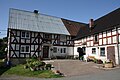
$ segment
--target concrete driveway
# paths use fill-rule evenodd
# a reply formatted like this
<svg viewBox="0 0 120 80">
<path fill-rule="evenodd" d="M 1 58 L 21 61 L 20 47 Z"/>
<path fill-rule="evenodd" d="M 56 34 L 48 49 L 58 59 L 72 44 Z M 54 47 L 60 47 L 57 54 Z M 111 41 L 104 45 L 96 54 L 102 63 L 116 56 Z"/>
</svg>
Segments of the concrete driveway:
<svg viewBox="0 0 120 80">
<path fill-rule="evenodd" d="M 103 65 L 99 64 L 96 64 L 92 62 L 83 62 L 79 60 L 52 60 L 47 62 L 53 64 L 53 66 L 54 66 L 56 70 L 60 70 L 65 76 L 76 76 L 81 75 L 94 74 L 104 71 L 104 70 L 98 68 Z"/>
</svg>

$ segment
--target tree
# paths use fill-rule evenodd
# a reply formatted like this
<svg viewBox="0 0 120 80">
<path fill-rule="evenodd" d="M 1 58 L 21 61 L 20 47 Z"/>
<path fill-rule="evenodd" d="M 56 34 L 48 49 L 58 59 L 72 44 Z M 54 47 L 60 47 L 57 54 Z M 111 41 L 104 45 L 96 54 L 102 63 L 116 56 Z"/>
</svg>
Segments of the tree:
<svg viewBox="0 0 120 80">
<path fill-rule="evenodd" d="M 6 40 L 7 42 L 7 37 L 2 38 L 4 39 L 0 39 L 0 58 L 5 58 L 6 52 L 5 51 L 6 46 L 7 48 Z"/>
</svg>

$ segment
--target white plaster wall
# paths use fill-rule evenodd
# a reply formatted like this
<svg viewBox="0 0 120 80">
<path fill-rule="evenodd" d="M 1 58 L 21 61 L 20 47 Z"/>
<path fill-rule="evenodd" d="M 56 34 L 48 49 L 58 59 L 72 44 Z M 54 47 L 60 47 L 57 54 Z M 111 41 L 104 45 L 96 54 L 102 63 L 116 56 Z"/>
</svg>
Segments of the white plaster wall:
<svg viewBox="0 0 120 80">
<path fill-rule="evenodd" d="M 15 49 L 15 44 L 11 44 L 11 45 L 13 49 L 14 51 Z"/>
<path fill-rule="evenodd" d="M 112 31 L 112 35 L 116 35 L 116 31 Z"/>
<path fill-rule="evenodd" d="M 33 52 L 34 48 L 34 45 L 31 45 L 31 49 Z"/>
<path fill-rule="evenodd" d="M 103 32 L 103 37 L 106 37 L 106 32 Z"/>
<path fill-rule="evenodd" d="M 19 43 L 19 39 L 21 38 L 17 37 L 16 38 Z"/>
<path fill-rule="evenodd" d="M 20 36 L 20 31 L 17 31 L 17 36 Z"/>
<path fill-rule="evenodd" d="M 99 33 L 99 38 L 102 38 L 102 33 Z"/>
<path fill-rule="evenodd" d="M 111 36 L 111 31 L 108 31 L 107 34 L 107 36 Z"/>
<path fill-rule="evenodd" d="M 93 46 L 93 41 L 91 41 L 91 46 Z"/>
<path fill-rule="evenodd" d="M 118 52 L 117 43 L 115 46 L 115 58 L 116 64 L 120 64 L 118 62 L 119 59 L 118 58 Z M 120 48 L 119 49 L 120 51 Z"/>
<path fill-rule="evenodd" d="M 98 48 L 96 47 L 87 47 L 86 50 L 86 57 L 91 56 L 93 56 L 97 58 L 98 56 Z M 96 48 L 96 54 L 92 54 L 92 48 Z"/>
<path fill-rule="evenodd" d="M 102 45 L 102 39 L 99 39 L 99 45 Z"/>
<path fill-rule="evenodd" d="M 120 34 L 120 29 L 119 27 L 118 33 Z"/>
<path fill-rule="evenodd" d="M 80 46 L 75 46 L 74 49 L 74 57 L 78 57 L 79 55 L 78 51 L 77 53 L 77 48 Z"/>
<path fill-rule="evenodd" d="M 103 39 L 103 44 L 106 44 L 106 38 Z"/>
<path fill-rule="evenodd" d="M 100 56 L 100 49 L 101 47 L 105 47 L 105 55 L 107 55 L 107 53 L 106 46 L 101 46 L 97 47 L 87 47 L 86 50 L 86 54 L 85 61 L 88 56 L 93 56 L 97 59 L 101 59 L 102 61 L 106 61 L 107 60 L 107 56 L 103 57 L 104 56 Z M 96 48 L 96 54 L 92 54 L 92 48 Z"/>
<path fill-rule="evenodd" d="M 113 38 L 112 36 L 113 43 L 116 43 L 117 41 L 117 37 L 115 35 Z"/>
<path fill-rule="evenodd" d="M 63 56 L 67 55 L 67 51 L 68 51 L 67 47 L 63 46 L 54 46 L 52 47 L 57 47 L 57 53 L 53 53 L 53 56 Z M 66 53 L 61 53 L 61 48 L 66 48 Z"/>
<path fill-rule="evenodd" d="M 111 44 L 111 37 L 109 37 L 108 39 L 107 37 L 108 44 Z"/>
<path fill-rule="evenodd" d="M 74 55 L 74 48 L 72 47 L 67 47 L 67 54 L 70 55 Z"/>
</svg>

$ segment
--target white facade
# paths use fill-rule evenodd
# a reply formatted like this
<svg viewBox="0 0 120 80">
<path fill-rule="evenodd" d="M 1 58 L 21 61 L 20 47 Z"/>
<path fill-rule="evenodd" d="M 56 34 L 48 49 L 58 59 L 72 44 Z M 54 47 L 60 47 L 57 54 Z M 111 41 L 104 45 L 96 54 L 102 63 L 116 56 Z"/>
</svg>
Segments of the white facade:
<svg viewBox="0 0 120 80">
<path fill-rule="evenodd" d="M 110 53 L 112 53 L 116 64 L 119 64 L 120 60 L 120 57 L 117 55 L 120 55 L 120 44 L 117 43 L 120 43 L 120 28 L 116 28 L 114 29 L 102 32 L 97 34 L 98 36 L 98 41 L 95 41 L 95 36 L 96 34 L 88 36 L 78 40 L 74 41 L 75 45 L 74 50 L 74 56 L 79 55 L 77 51 L 78 46 L 79 47 L 83 48 L 81 47 L 85 47 L 86 49 L 86 54 L 84 59 L 86 60 L 88 56 L 93 56 L 97 59 L 101 59 L 104 63 L 107 59 L 110 59 L 108 58 L 112 55 Z M 101 50 L 103 50 L 105 52 L 103 56 L 101 53 L 102 53 Z M 111 49 L 111 52 L 110 51 Z M 96 53 L 93 53 L 94 52 Z"/>
</svg>

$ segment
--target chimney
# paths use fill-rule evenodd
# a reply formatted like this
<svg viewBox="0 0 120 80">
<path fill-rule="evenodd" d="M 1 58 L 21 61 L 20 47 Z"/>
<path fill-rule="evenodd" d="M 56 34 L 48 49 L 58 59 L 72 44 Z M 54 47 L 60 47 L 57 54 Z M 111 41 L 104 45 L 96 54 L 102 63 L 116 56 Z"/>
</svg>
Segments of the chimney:
<svg viewBox="0 0 120 80">
<path fill-rule="evenodd" d="M 34 10 L 34 13 L 37 14 L 38 14 L 38 10 Z"/>
<path fill-rule="evenodd" d="M 94 21 L 95 20 L 91 19 L 89 21 L 89 27 L 92 28 L 94 27 Z"/>
</svg>

